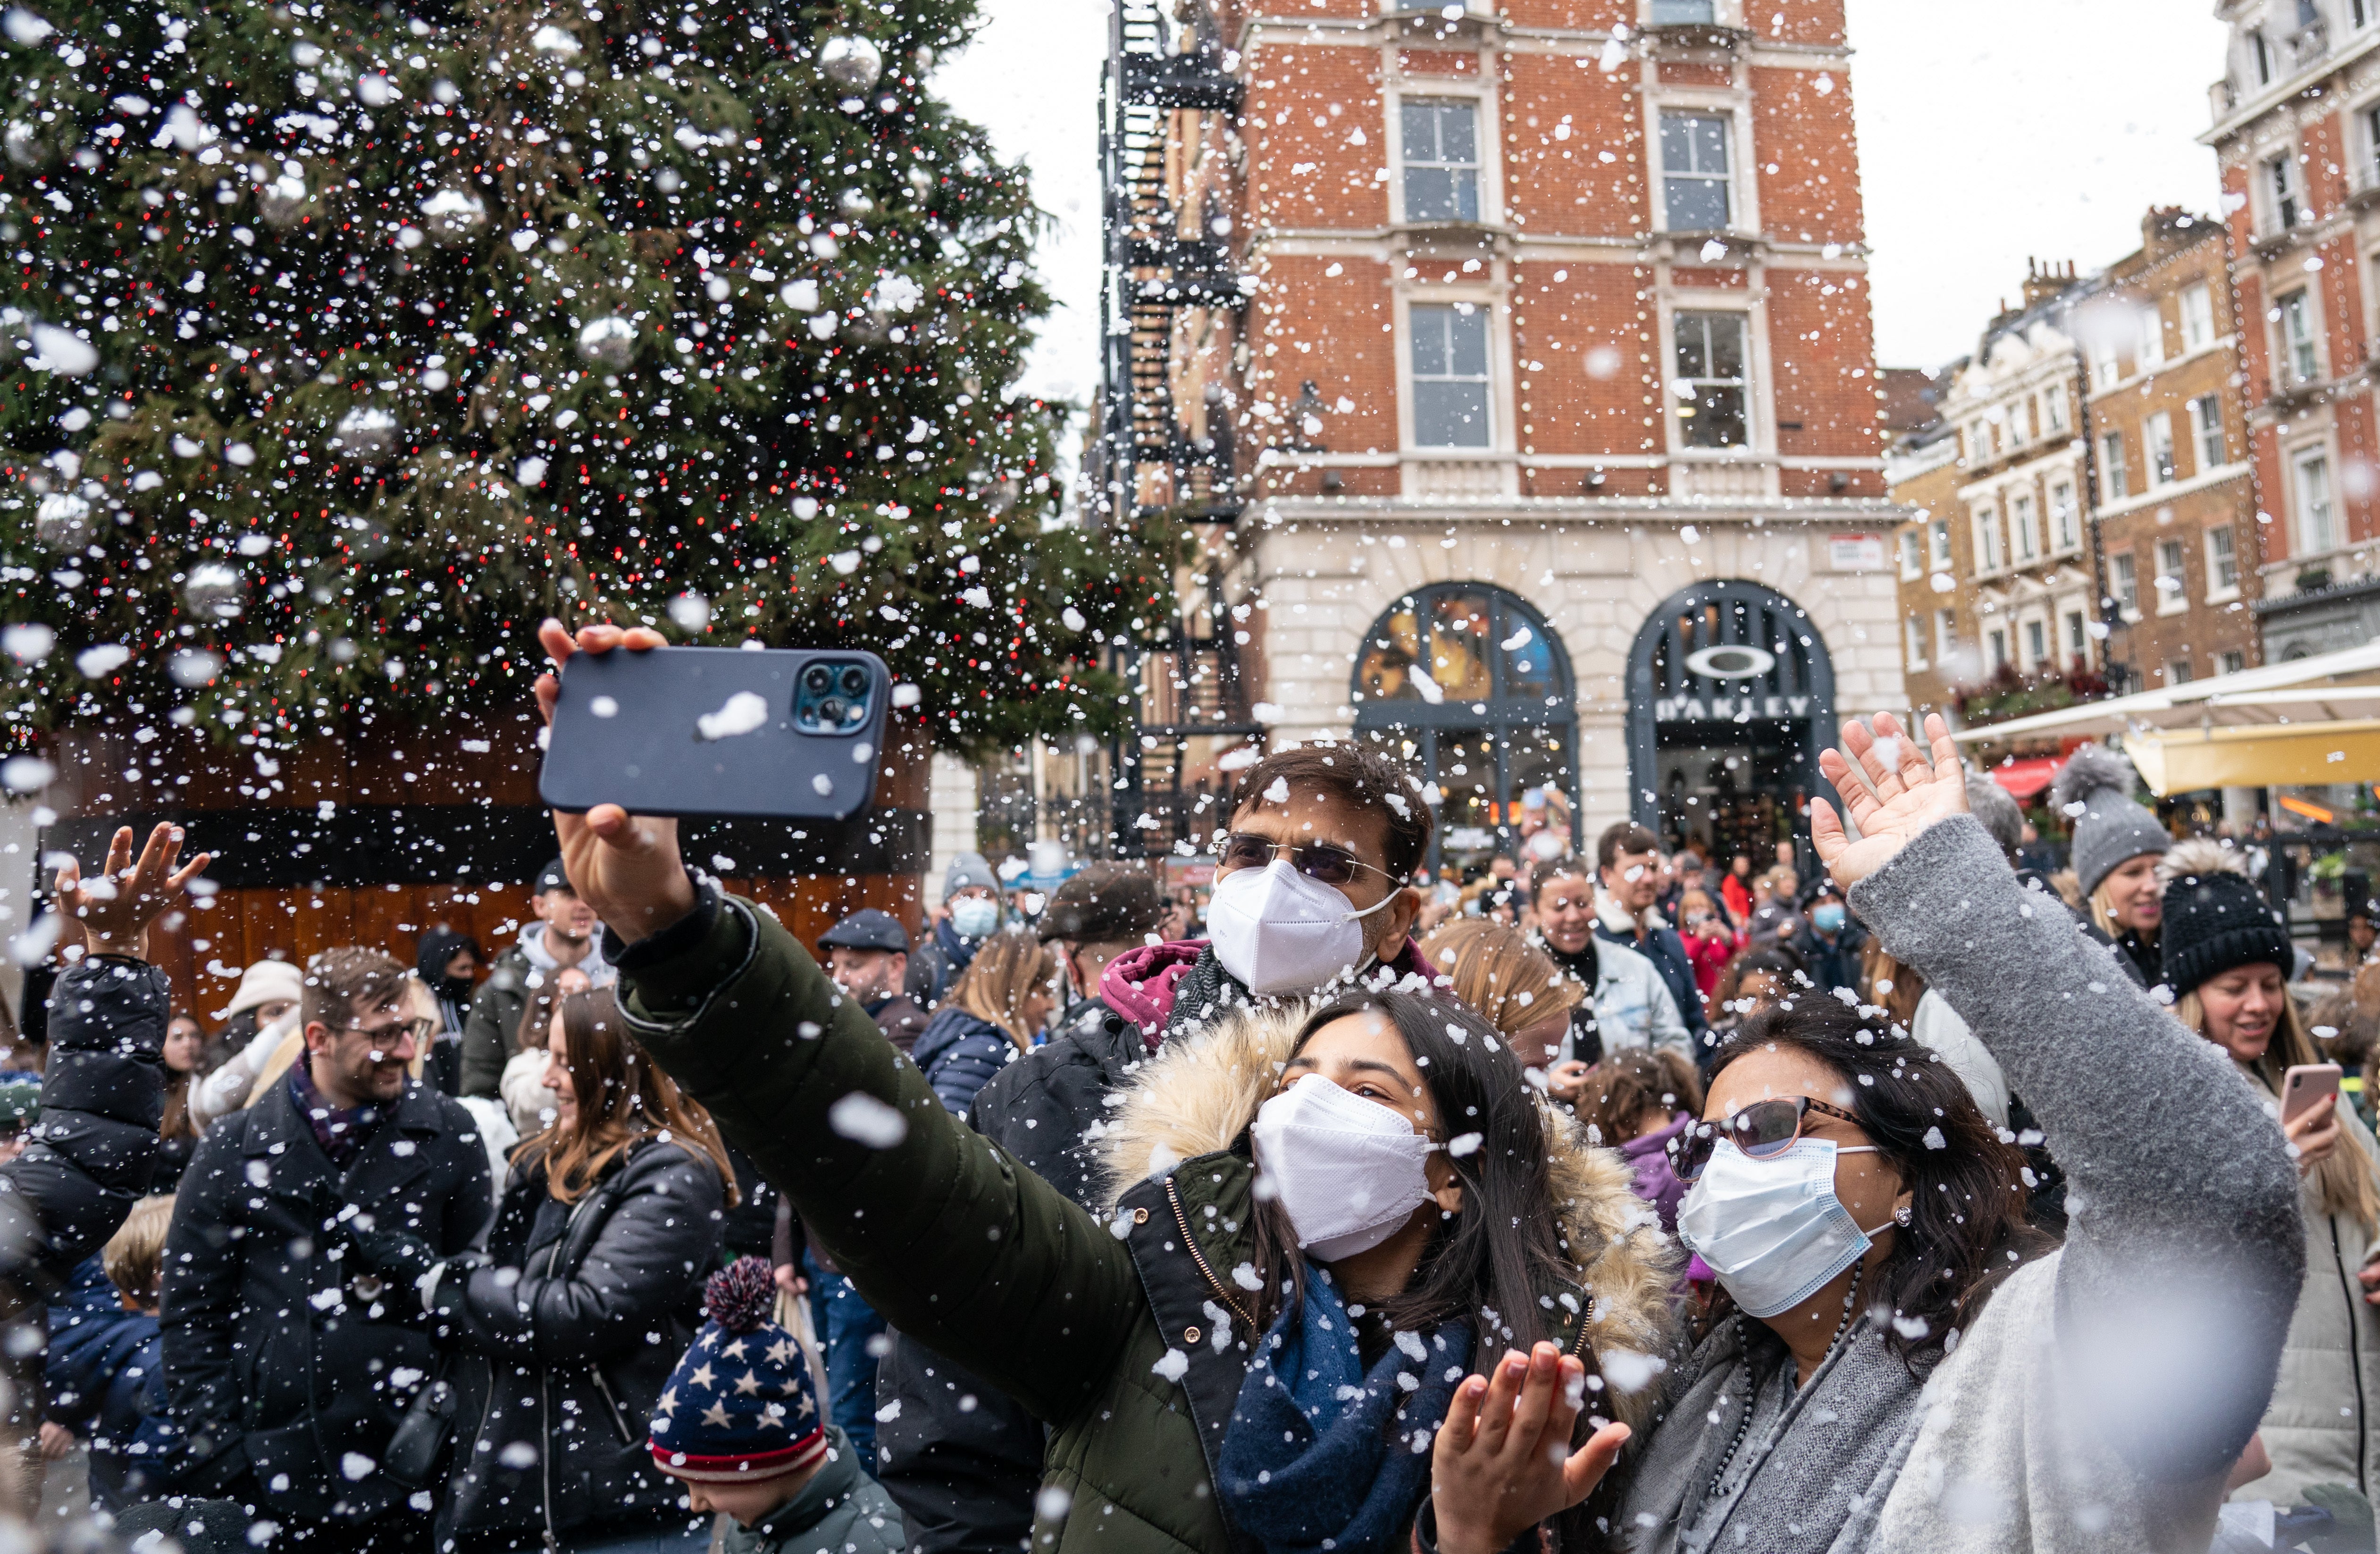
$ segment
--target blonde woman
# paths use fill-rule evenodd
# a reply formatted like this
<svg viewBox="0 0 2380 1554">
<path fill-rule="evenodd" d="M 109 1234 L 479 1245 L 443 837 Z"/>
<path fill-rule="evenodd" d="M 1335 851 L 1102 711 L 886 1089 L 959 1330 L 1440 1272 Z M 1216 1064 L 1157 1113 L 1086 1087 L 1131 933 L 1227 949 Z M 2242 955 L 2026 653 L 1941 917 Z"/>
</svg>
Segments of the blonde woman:
<svg viewBox="0 0 2380 1554">
<path fill-rule="evenodd" d="M 2053 806 L 2071 819 L 2070 862 L 2090 929 L 2118 949 L 2130 972 L 2143 987 L 2156 985 L 2161 977 L 2160 940 L 2164 886 L 2156 867 L 2173 842 L 2155 816 L 2131 797 L 2139 781 L 2132 764 L 2115 749 L 2094 744 L 2077 747 L 2059 771 L 2051 790 Z"/>
<path fill-rule="evenodd" d="M 965 1117 L 978 1091 L 1014 1056 L 1037 1044 L 1054 1001 L 1055 956 L 1028 931 L 1012 929 L 988 938 L 919 1036 L 910 1055 L 945 1107 L 956 1115 Z"/>
<path fill-rule="evenodd" d="M 2283 1123 L 2296 1152 L 2306 1239 L 2306 1273 L 2260 1433 L 2273 1470 L 2235 1490 L 2235 1498 L 2289 1506 L 2304 1503 L 2309 1486 L 2343 1483 L 2370 1499 L 2380 1486 L 2380 1146 L 2343 1100 Z M 2245 873 L 2240 855 L 2208 840 L 2181 842 L 2164 856 L 2163 977 L 2177 994 L 2173 1011 L 2184 1025 L 2225 1050 L 2270 1110 L 2277 1113 L 2283 1076 L 2291 1066 L 2323 1062 L 2285 984 L 2295 952 L 2287 932 Z"/>
<path fill-rule="evenodd" d="M 1423 943 L 1422 953 L 1447 978 L 1452 997 L 1482 1015 L 1507 1040 L 1528 1072 L 1546 1074 L 1559 1087 L 1565 1078 L 1572 1094 L 1585 1063 L 1560 1060 L 1573 1012 L 1585 1002 L 1585 988 L 1516 927 L 1484 919 L 1463 919 L 1440 929 Z"/>
</svg>

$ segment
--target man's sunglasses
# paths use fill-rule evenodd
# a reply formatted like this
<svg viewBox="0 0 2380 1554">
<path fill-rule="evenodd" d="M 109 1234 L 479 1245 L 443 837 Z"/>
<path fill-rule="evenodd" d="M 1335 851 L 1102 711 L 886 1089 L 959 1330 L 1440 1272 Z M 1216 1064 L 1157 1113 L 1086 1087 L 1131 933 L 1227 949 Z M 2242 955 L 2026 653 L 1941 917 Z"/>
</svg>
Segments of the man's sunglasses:
<svg viewBox="0 0 2380 1554">
<path fill-rule="evenodd" d="M 1220 872 L 1268 867 L 1276 856 L 1286 856 L 1298 872 L 1336 888 L 1351 884 L 1360 869 L 1387 876 L 1387 871 L 1364 862 L 1343 848 L 1326 843 L 1279 843 L 1252 833 L 1232 832 L 1224 840 L 1219 856 Z"/>
<path fill-rule="evenodd" d="M 1784 1154 L 1798 1139 L 1805 1114 L 1813 1111 L 1856 1125 L 1860 1120 L 1852 1112 L 1803 1096 L 1753 1101 L 1719 1122 L 1692 1121 L 1670 1145 L 1672 1171 L 1681 1181 L 1693 1184 L 1707 1166 L 1721 1138 L 1732 1142 L 1741 1153 L 1753 1159 L 1767 1159 Z"/>
</svg>

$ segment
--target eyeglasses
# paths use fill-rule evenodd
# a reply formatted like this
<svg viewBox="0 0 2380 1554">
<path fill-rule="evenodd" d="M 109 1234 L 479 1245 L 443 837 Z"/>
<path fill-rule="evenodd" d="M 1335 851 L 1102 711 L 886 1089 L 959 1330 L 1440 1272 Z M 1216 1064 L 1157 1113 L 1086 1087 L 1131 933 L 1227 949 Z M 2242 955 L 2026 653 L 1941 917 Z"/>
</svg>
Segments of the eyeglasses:
<svg viewBox="0 0 2380 1554">
<path fill-rule="evenodd" d="M 1268 867 L 1275 857 L 1285 856 L 1298 872 L 1333 887 L 1342 887 L 1354 881 L 1357 870 L 1368 870 L 1394 880 L 1386 870 L 1366 863 L 1343 848 L 1326 843 L 1279 843 L 1252 833 L 1233 832 L 1227 835 L 1220 854 L 1220 872 L 1232 872 L 1242 868 Z"/>
<path fill-rule="evenodd" d="M 1718 1123 L 1693 1121 L 1670 1146 L 1673 1173 L 1682 1182 L 1694 1183 L 1707 1166 L 1721 1137 L 1732 1142 L 1742 1155 L 1755 1159 L 1772 1159 L 1784 1153 L 1797 1142 L 1805 1114 L 1813 1111 L 1856 1125 L 1860 1120 L 1852 1112 L 1803 1096 L 1753 1101 Z"/>
<path fill-rule="evenodd" d="M 376 1027 L 368 1027 L 350 1022 L 342 1029 L 386 1041 L 393 1041 L 399 1038 L 407 1038 L 419 1044 L 427 1044 L 439 1027 L 434 1020 L 421 1018 Z"/>
</svg>

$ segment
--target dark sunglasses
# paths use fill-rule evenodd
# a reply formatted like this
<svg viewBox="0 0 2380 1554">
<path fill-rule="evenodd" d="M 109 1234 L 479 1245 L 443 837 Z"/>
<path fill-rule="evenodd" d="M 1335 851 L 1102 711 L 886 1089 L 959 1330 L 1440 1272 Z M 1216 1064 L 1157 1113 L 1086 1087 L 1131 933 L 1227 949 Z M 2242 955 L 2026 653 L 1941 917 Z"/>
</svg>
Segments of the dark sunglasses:
<svg viewBox="0 0 2380 1554">
<path fill-rule="evenodd" d="M 1387 871 L 1363 862 L 1343 848 L 1326 843 L 1281 844 L 1250 833 L 1233 832 L 1227 836 L 1219 854 L 1220 872 L 1267 868 L 1275 857 L 1285 856 L 1299 873 L 1337 888 L 1352 883 L 1360 869 L 1386 875 Z"/>
<path fill-rule="evenodd" d="M 1852 1112 L 1803 1096 L 1765 1099 L 1750 1103 L 1718 1123 L 1694 1121 L 1669 1145 L 1673 1173 L 1682 1182 L 1694 1183 L 1707 1166 L 1720 1138 L 1729 1139 L 1746 1157 L 1755 1159 L 1772 1159 L 1789 1150 L 1798 1139 L 1805 1114 L 1813 1111 L 1856 1125 L 1860 1120 Z"/>
</svg>

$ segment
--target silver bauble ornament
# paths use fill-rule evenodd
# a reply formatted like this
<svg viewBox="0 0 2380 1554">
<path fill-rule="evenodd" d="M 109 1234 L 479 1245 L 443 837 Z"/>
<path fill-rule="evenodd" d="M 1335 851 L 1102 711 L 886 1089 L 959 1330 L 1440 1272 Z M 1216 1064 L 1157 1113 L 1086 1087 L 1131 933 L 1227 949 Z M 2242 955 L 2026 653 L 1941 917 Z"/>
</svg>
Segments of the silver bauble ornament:
<svg viewBox="0 0 2380 1554">
<path fill-rule="evenodd" d="M 35 532 L 40 542 L 51 550 L 62 552 L 79 552 L 89 545 L 93 529 L 91 503 L 79 495 L 67 492 L 54 492 L 41 496 L 36 506 Z"/>
<path fill-rule="evenodd" d="M 469 240 L 488 220 L 484 202 L 466 190 L 450 188 L 438 190 L 422 200 L 419 206 L 426 234 L 434 241 L 446 245 Z"/>
<path fill-rule="evenodd" d="M 221 622 L 236 619 L 244 610 L 246 581 L 237 570 L 223 563 L 208 562 L 191 567 L 183 587 L 184 601 L 192 616 Z"/>
<path fill-rule="evenodd" d="M 361 405 L 350 408 L 335 424 L 330 446 L 347 459 L 369 465 L 383 462 L 396 454 L 402 440 L 402 428 L 394 413 L 378 406 Z"/>
<path fill-rule="evenodd" d="M 832 82 L 848 91 L 861 92 L 874 85 L 882 72 L 880 51 L 867 38 L 855 35 L 839 35 L 829 38 L 819 53 L 820 68 Z"/>
<path fill-rule="evenodd" d="M 587 323 L 578 334 L 577 347 L 579 355 L 590 363 L 616 371 L 627 366 L 634 354 L 636 331 L 630 322 L 614 315 L 608 315 Z"/>
</svg>

